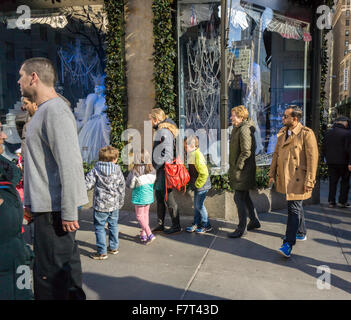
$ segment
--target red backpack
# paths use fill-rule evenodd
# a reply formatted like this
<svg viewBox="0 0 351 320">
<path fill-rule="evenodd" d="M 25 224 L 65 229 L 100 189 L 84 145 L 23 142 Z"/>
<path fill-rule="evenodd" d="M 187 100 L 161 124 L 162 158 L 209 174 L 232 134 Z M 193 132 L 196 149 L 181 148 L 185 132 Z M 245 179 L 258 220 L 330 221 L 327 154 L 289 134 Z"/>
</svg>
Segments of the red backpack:
<svg viewBox="0 0 351 320">
<path fill-rule="evenodd" d="M 179 192 L 183 186 L 185 188 L 184 193 L 186 192 L 186 186 L 190 179 L 190 176 L 183 162 L 181 160 L 179 155 L 176 159 L 175 159 L 170 163 L 165 162 L 164 171 L 165 169 L 165 182 L 166 194 L 165 199 L 167 202 L 167 189 L 171 189 L 176 188 Z"/>
</svg>

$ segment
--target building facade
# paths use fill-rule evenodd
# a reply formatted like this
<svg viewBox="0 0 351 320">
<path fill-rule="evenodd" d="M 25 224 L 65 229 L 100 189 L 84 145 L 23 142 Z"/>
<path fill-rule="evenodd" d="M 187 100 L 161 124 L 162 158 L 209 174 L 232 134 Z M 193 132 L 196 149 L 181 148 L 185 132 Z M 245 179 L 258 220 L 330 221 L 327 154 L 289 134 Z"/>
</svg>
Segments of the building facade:
<svg viewBox="0 0 351 320">
<path fill-rule="evenodd" d="M 176 80 L 179 127 L 185 130 L 199 131 L 205 134 L 207 140 L 200 146 L 215 168 L 220 166 L 224 148 L 221 144 L 223 133 L 230 125 L 230 111 L 232 107 L 242 104 L 247 107 L 256 126 L 258 164 L 267 165 L 275 145 L 275 136 L 281 126 L 282 115 L 289 104 L 299 105 L 304 111 L 304 124 L 319 127 L 318 86 L 320 73 L 318 61 L 318 46 L 320 42 L 320 35 L 314 26 L 316 7 L 300 5 L 301 1 L 285 1 L 249 0 L 245 1 L 215 0 L 177 0 L 174 4 L 176 18 L 174 27 L 177 44 L 177 67 Z M 30 7 L 33 23 L 30 29 L 8 28 L 6 22 L 2 23 L 0 37 L 1 49 L 0 80 L 0 113 L 5 114 L 20 98 L 17 83 L 17 74 L 22 61 L 29 57 L 44 56 L 51 59 L 59 71 L 57 87 L 70 102 L 73 110 L 86 95 L 93 90 L 93 79 L 89 76 L 101 73 L 106 62 L 102 53 L 104 46 L 96 49 L 94 27 L 87 22 L 78 24 L 78 30 L 74 24 L 74 16 L 70 8 L 81 11 L 87 6 L 103 9 L 104 0 L 21 1 L 9 1 L 4 14 L 7 19 L 13 15 L 18 18 L 15 12 L 19 5 L 26 4 Z M 127 67 L 128 109 L 128 127 L 144 132 L 144 123 L 155 103 L 155 87 L 153 81 L 153 49 L 152 0 L 129 0 L 125 8 L 125 50 Z M 344 69 L 350 65 L 345 54 L 343 63 Z M 65 26 L 57 22 L 61 19 L 67 19 Z M 346 12 L 347 2 L 340 12 Z"/>
<path fill-rule="evenodd" d="M 350 27 L 351 17 L 350 13 L 351 7 L 350 0 L 337 1 L 333 17 L 332 32 L 332 42 L 333 50 L 330 57 L 331 57 L 330 68 L 332 68 L 333 72 L 330 76 L 332 80 L 331 95 L 331 108 L 336 107 L 339 109 L 343 105 L 348 103 L 351 95 L 350 86 L 351 86 L 350 81 L 351 45 L 351 25 Z"/>
</svg>

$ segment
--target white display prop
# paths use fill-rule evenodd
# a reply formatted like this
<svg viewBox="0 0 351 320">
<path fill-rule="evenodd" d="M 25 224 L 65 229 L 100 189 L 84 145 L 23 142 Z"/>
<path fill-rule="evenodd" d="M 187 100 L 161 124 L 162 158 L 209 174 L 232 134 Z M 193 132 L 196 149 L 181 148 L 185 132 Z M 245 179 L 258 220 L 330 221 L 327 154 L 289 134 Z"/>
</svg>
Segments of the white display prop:
<svg viewBox="0 0 351 320">
<path fill-rule="evenodd" d="M 76 120 L 77 124 L 77 128 L 78 134 L 84 125 L 86 123 L 82 120 L 84 120 L 86 105 L 86 99 L 79 99 L 77 103 L 77 107 L 75 108 L 74 109 L 74 113 Z"/>
<path fill-rule="evenodd" d="M 255 125 L 256 131 L 255 129 L 256 149 L 256 155 L 263 151 L 263 146 L 260 127 L 259 127 L 257 119 L 257 113 L 260 106 L 262 104 L 261 99 L 261 75 L 260 66 L 254 62 L 253 62 L 251 66 L 249 85 L 248 89 L 248 93 L 245 99 L 244 104 L 248 109 L 250 115 Z"/>
<path fill-rule="evenodd" d="M 4 133 L 9 137 L 5 141 L 12 144 L 21 144 L 21 139 L 17 131 L 16 124 L 16 114 L 14 113 L 7 113 L 6 116 L 6 124 L 2 124 L 3 129 Z M 4 157 L 11 161 L 14 159 L 17 159 L 17 156 L 9 151 L 5 143 L 4 145 L 4 151 L 2 154 Z"/>
<path fill-rule="evenodd" d="M 98 152 L 103 147 L 110 144 L 110 130 L 109 121 L 106 113 L 104 112 L 107 108 L 105 100 L 104 88 L 104 77 L 94 77 L 95 87 L 95 92 L 87 96 L 85 103 L 85 113 L 82 121 L 83 125 L 79 133 L 78 138 L 83 161 L 89 163 L 98 160 Z"/>
<path fill-rule="evenodd" d="M 22 110 L 21 107 L 22 107 L 22 103 L 21 101 L 17 101 L 14 106 L 13 109 L 9 109 L 8 113 L 17 115 L 16 116 L 16 122 L 21 121 L 25 122 L 27 118 L 27 112 Z"/>
</svg>

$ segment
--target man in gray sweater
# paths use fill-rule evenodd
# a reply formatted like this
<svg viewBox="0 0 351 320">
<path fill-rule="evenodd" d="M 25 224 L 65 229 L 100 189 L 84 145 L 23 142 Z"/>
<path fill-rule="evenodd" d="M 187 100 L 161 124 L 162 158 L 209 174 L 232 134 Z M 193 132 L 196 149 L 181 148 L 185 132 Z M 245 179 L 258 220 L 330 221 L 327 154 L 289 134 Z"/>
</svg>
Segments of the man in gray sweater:
<svg viewBox="0 0 351 320">
<path fill-rule="evenodd" d="M 78 218 L 78 207 L 88 202 L 81 156 L 79 147 L 75 120 L 71 111 L 63 99 L 59 97 L 54 88 L 56 73 L 51 61 L 45 58 L 33 58 L 25 61 L 21 66 L 19 83 L 22 96 L 27 97 L 38 105 L 38 109 L 29 123 L 26 134 L 26 144 L 24 168 L 24 196 L 25 216 L 34 218 L 35 229 L 34 244 L 35 257 L 34 270 L 34 294 L 36 299 L 85 299 L 85 295 L 82 289 L 82 272 L 79 252 L 75 237 L 75 231 L 79 229 Z"/>
</svg>

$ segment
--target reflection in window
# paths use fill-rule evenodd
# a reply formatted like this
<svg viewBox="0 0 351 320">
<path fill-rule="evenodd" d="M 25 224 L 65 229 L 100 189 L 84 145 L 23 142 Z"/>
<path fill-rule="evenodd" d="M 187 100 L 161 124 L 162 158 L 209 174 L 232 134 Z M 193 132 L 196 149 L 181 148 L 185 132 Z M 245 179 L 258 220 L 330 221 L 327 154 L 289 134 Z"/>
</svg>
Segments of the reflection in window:
<svg viewBox="0 0 351 320">
<path fill-rule="evenodd" d="M 180 50 L 180 61 L 181 65 L 180 76 L 180 127 L 185 129 L 204 130 L 209 137 L 209 144 L 216 148 L 213 142 L 217 142 L 220 137 L 219 131 L 220 127 L 220 34 L 219 2 L 212 2 L 205 4 L 185 4 L 180 6 L 180 32 L 179 36 Z M 200 140 L 200 148 L 205 154 L 209 151 L 202 145 Z M 217 150 L 211 150 L 209 153 L 213 155 L 217 154 Z"/>
<path fill-rule="evenodd" d="M 61 33 L 57 31 L 55 33 L 55 43 L 60 46 L 62 42 L 61 37 Z"/>
<path fill-rule="evenodd" d="M 12 89 L 14 84 L 15 82 L 16 84 L 16 79 L 15 75 L 11 73 L 7 73 L 6 80 L 7 78 L 7 89 Z"/>
<path fill-rule="evenodd" d="M 32 49 L 30 48 L 26 48 L 28 47 L 24 48 L 25 61 L 27 59 L 29 59 L 33 57 Z"/>
<path fill-rule="evenodd" d="M 40 38 L 42 41 L 46 41 L 48 40 L 47 31 L 47 27 L 45 26 L 40 26 L 39 30 L 40 34 Z"/>
<path fill-rule="evenodd" d="M 276 134 L 282 126 L 282 116 L 288 104 L 295 104 L 305 109 L 309 99 L 309 71 L 306 63 L 307 59 L 309 43 L 312 39 L 308 29 L 310 24 L 286 17 L 268 8 L 264 8 L 242 2 L 238 5 L 233 2 L 230 14 L 229 37 L 227 58 L 228 86 L 228 122 L 230 126 L 230 111 L 232 107 L 243 104 L 248 108 L 251 117 L 256 125 L 256 154 L 273 153 L 276 141 Z M 221 86 L 220 79 L 220 1 L 198 3 L 184 3 L 179 2 L 179 38 L 180 50 L 179 54 L 180 72 L 179 88 L 180 104 L 180 127 L 185 129 L 190 128 L 194 130 L 204 129 L 208 135 L 209 143 L 209 150 L 201 150 L 212 155 L 211 142 L 220 139 L 211 129 L 220 129 L 220 90 Z M 228 14 L 230 8 L 228 0 Z"/>
<path fill-rule="evenodd" d="M 6 59 L 9 60 L 14 60 L 15 58 L 15 47 L 13 43 L 11 42 L 7 42 L 6 40 L 5 45 Z"/>
<path fill-rule="evenodd" d="M 288 104 L 295 104 L 302 108 L 306 105 L 309 92 L 309 77 L 307 68 L 305 64 L 306 46 L 311 40 L 311 36 L 308 31 L 308 25 L 293 19 L 285 17 L 268 8 L 257 7 L 251 4 L 242 3 L 239 7 L 232 8 L 229 37 L 229 55 L 228 59 L 233 67 L 229 67 L 229 109 L 236 105 L 243 104 L 248 108 L 250 115 L 256 126 L 256 153 L 273 153 L 276 141 L 276 134 L 282 126 L 282 116 Z"/>
<path fill-rule="evenodd" d="M 55 86 L 62 89 L 60 93 L 70 101 L 72 108 L 76 108 L 78 102 L 87 97 L 94 89 L 94 82 L 92 77 L 102 73 L 104 69 L 105 32 L 106 29 L 99 24 L 106 21 L 106 16 L 104 12 L 100 20 L 94 18 L 94 23 L 97 27 L 90 26 L 86 28 L 86 33 L 80 36 L 73 33 L 71 30 L 73 23 L 80 23 L 80 17 L 86 7 L 81 7 L 76 7 L 58 8 L 51 10 L 32 10 L 33 16 L 44 20 L 46 24 L 42 24 L 37 20 L 32 22 L 31 29 L 8 29 L 4 23 L 0 23 L 0 48 L 3 48 L 3 55 L 4 63 L 0 64 L 0 92 L 7 94 L 0 94 L 0 117 L 16 107 L 20 104 L 20 91 L 17 84 L 18 76 L 18 72 L 24 60 L 34 57 L 46 57 L 53 61 L 57 69 L 59 82 Z M 61 63 L 58 53 L 60 49 L 64 49 L 70 52 L 70 57 L 65 61 L 72 61 L 79 65 L 88 67 L 88 72 L 84 71 L 84 77 L 87 81 L 88 85 L 79 78 L 79 82 L 71 80 L 78 74 L 71 73 L 67 66 Z M 76 44 L 76 39 L 81 41 L 83 53 L 94 51 L 97 58 L 97 51 L 102 54 L 97 59 L 99 68 L 92 66 L 92 59 L 80 60 L 75 61 L 79 48 Z M 64 16 L 67 10 L 71 13 L 77 16 L 77 22 L 70 20 L 67 25 L 59 24 L 52 13 Z M 94 6 L 94 12 L 89 13 L 90 18 L 93 14 L 103 11 L 103 5 Z M 101 42 L 97 41 L 97 32 L 100 37 Z M 91 45 L 92 42 L 98 44 L 96 47 Z M 10 86 L 11 90 L 7 90 L 7 86 Z M 73 46 L 68 46 L 70 42 Z"/>
</svg>

